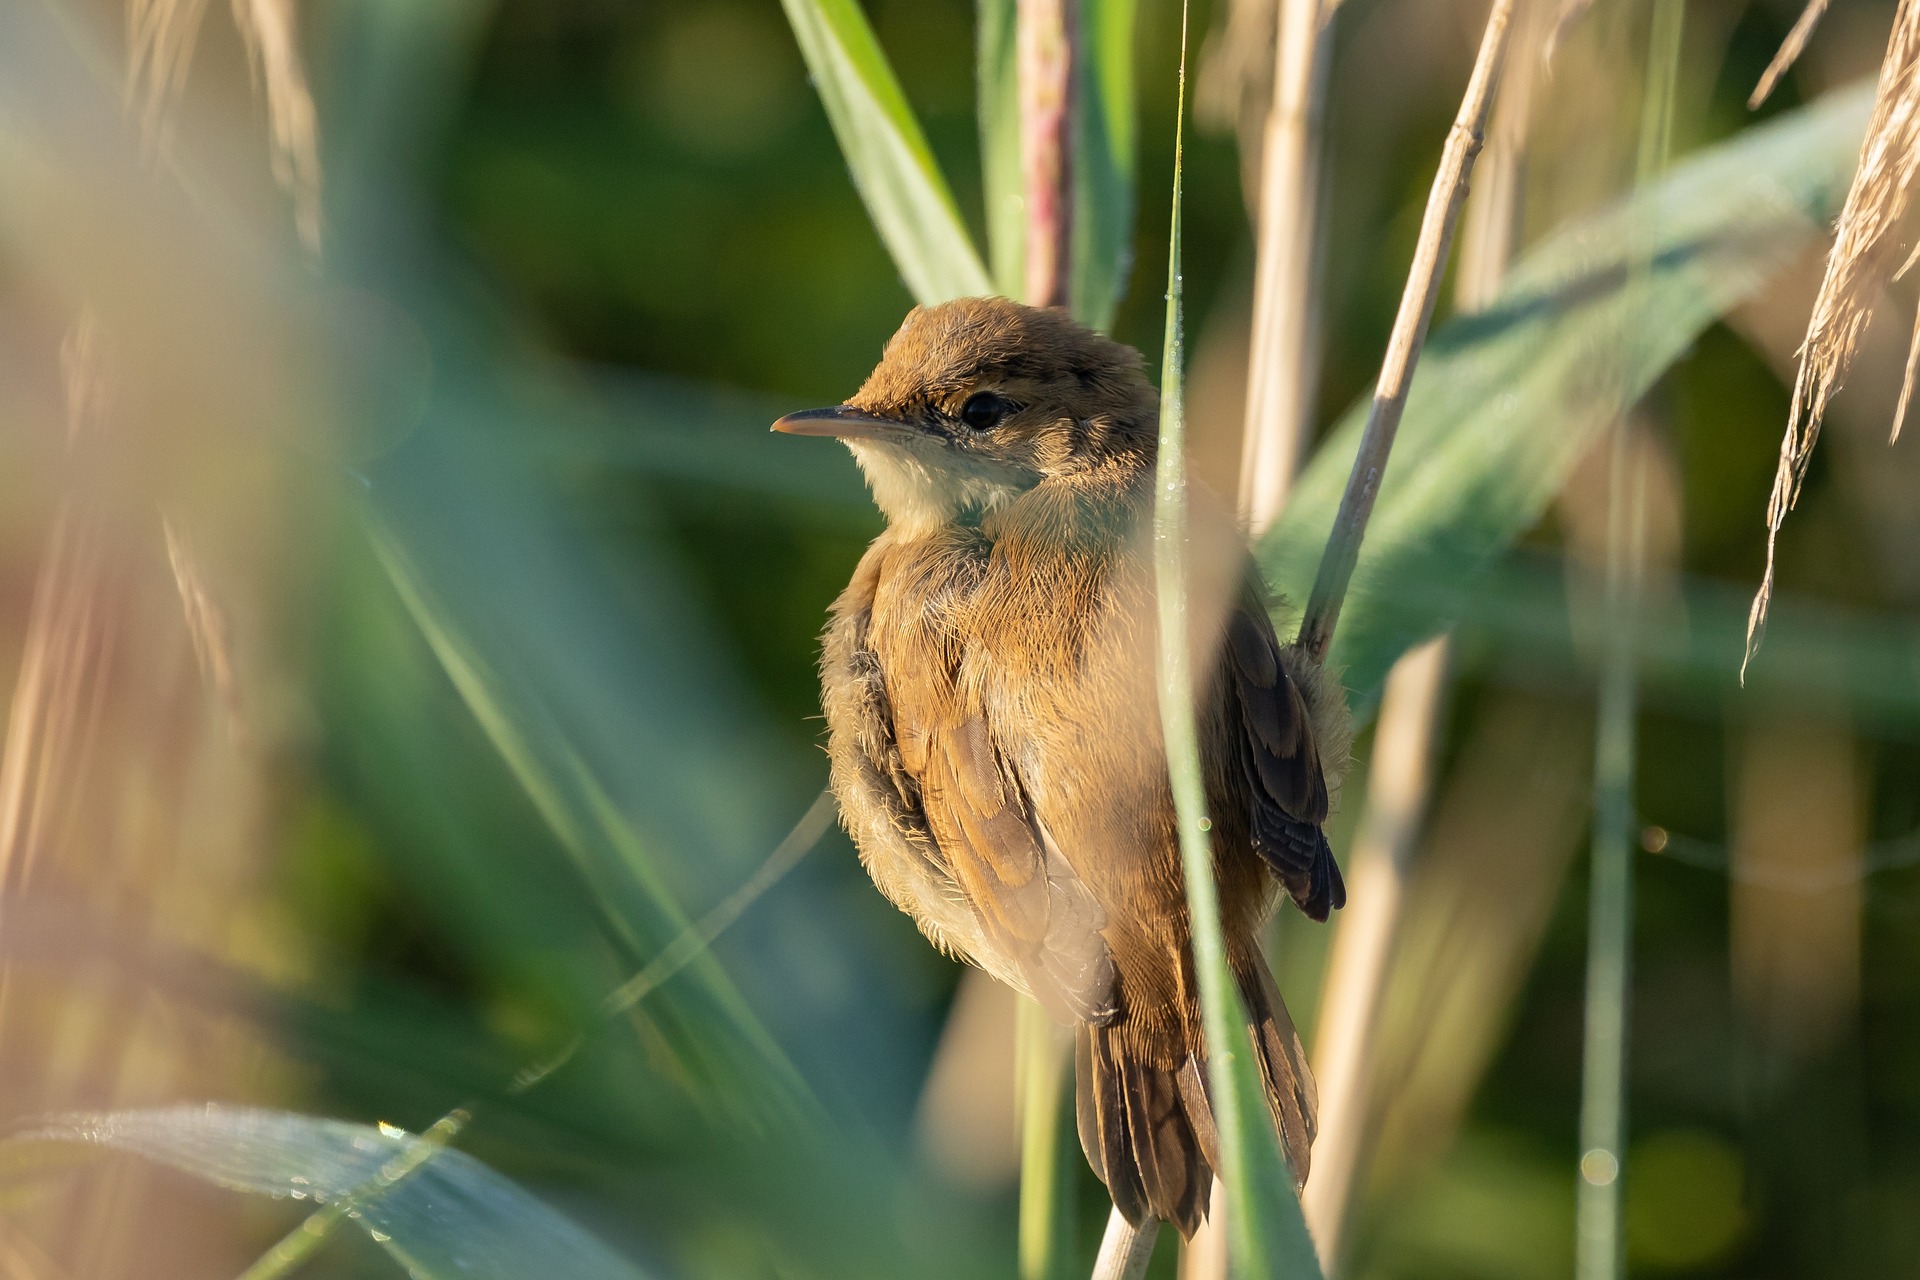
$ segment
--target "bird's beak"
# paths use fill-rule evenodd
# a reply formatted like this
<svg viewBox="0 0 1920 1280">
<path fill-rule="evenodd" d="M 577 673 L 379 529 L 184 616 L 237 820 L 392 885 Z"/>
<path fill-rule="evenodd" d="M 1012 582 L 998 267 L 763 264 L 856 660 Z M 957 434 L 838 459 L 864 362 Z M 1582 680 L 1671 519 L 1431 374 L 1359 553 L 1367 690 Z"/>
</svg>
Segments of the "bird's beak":
<svg viewBox="0 0 1920 1280">
<path fill-rule="evenodd" d="M 786 415 L 772 424 L 772 431 L 796 435 L 832 437 L 844 439 L 894 439 L 913 433 L 914 429 L 903 422 L 866 413 L 851 406 L 841 405 L 828 408 L 805 410 Z"/>
</svg>

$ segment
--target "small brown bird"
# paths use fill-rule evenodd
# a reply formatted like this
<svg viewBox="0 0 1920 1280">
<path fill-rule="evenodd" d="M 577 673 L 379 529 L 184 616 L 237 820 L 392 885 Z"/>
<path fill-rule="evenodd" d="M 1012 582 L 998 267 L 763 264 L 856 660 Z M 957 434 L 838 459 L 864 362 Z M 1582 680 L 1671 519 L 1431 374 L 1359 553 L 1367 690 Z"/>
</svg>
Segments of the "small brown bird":
<svg viewBox="0 0 1920 1280">
<path fill-rule="evenodd" d="M 1218 1155 L 1181 863 L 1156 703 L 1153 564 L 1144 533 L 1152 508 L 1158 401 L 1137 353 L 1051 311 L 995 299 L 965 299 L 911 312 L 860 391 L 844 405 L 782 417 L 774 430 L 846 441 L 888 522 L 833 607 L 821 663 L 834 792 L 874 883 L 943 950 L 973 963 L 1075 1024 L 1079 1132 L 1086 1155 L 1130 1223 L 1159 1216 L 1190 1236 L 1203 1216 Z M 1251 1021 L 1270 1106 L 1296 1179 L 1304 1181 L 1314 1127 L 1315 1091 L 1296 1033 L 1255 940 L 1279 882 L 1314 920 L 1344 903 L 1344 886 L 1321 829 L 1329 809 L 1328 770 L 1344 765 L 1348 738 L 1340 695 L 1314 662 L 1277 643 L 1257 575 L 1231 526 L 1217 519 L 1218 568 L 1196 567 L 1196 690 L 1216 874 L 1228 957 Z"/>
</svg>

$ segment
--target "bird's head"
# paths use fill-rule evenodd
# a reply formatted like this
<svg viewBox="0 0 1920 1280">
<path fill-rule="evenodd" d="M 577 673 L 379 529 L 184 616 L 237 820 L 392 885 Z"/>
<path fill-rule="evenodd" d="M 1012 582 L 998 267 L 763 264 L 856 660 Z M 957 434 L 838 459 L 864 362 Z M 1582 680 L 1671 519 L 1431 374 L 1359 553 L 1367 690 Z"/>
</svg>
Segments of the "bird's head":
<svg viewBox="0 0 1920 1280">
<path fill-rule="evenodd" d="M 842 438 L 859 460 L 881 509 L 895 526 L 932 527 L 991 510 L 1048 479 L 1100 473 L 1125 481 L 1151 470 L 1155 449 L 1158 399 L 1135 350 L 1097 334 L 1058 310 L 1033 308 L 999 298 L 968 298 L 911 311 L 862 388 L 843 405 L 788 415 L 774 424 L 775 431 Z"/>
</svg>

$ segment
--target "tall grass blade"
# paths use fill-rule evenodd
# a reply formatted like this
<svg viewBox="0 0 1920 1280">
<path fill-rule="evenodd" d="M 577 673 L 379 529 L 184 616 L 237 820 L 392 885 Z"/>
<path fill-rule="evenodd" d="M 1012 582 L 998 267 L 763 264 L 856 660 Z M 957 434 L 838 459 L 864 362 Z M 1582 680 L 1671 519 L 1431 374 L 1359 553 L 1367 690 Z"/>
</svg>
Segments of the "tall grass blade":
<svg viewBox="0 0 1920 1280">
<path fill-rule="evenodd" d="M 1025 181 L 1022 157 L 1017 47 L 1017 0 L 976 0 L 976 89 L 989 256 L 995 290 L 1006 297 L 1021 298 L 1025 280 L 1026 244 Z"/>
<path fill-rule="evenodd" d="M 1069 294 L 1072 313 L 1087 325 L 1106 332 L 1125 293 L 1131 266 L 1137 169 L 1136 152 L 1134 47 L 1137 0 L 1078 0 L 1077 67 L 1073 88 L 1072 249 Z"/>
<path fill-rule="evenodd" d="M 1471 76 L 1447 138 L 1424 211 L 1412 261 L 1350 476 L 1306 606 L 1297 644 L 1316 661 L 1324 661 L 1346 595 L 1424 345 L 1457 225 L 1466 201 L 1472 168 L 1481 146 L 1508 48 L 1514 0 L 1492 0 Z"/>
<path fill-rule="evenodd" d="M 1188 538 L 1184 416 L 1181 235 L 1186 26 L 1183 5 L 1182 52 L 1176 132 L 1154 530 L 1159 640 L 1159 701 L 1174 800 L 1207 1043 L 1209 1076 L 1227 1195 L 1231 1255 L 1239 1275 L 1319 1277 L 1317 1259 L 1271 1121 L 1247 1023 L 1225 956 L 1199 751 L 1188 638 L 1187 543 Z"/>
<path fill-rule="evenodd" d="M 1320 0 L 1274 0 L 1275 31 L 1271 102 L 1260 141 L 1260 182 L 1253 313 L 1239 497 L 1242 518 L 1256 535 L 1268 529 L 1286 504 L 1310 430 L 1317 383 L 1319 320 L 1316 281 L 1320 248 L 1320 145 L 1331 36 Z"/>
<path fill-rule="evenodd" d="M 991 293 L 993 288 L 920 126 L 857 0 L 783 0 L 783 6 L 857 187 L 910 292 L 923 304 Z"/>
<path fill-rule="evenodd" d="M 380 561 L 405 607 L 472 714 L 594 894 L 615 937 L 632 956 L 654 955 L 686 932 L 689 922 L 655 855 L 610 792 L 605 781 L 534 688 L 507 676 L 510 654 L 490 652 L 430 579 L 424 563 L 393 525 L 369 513 L 367 531 Z M 807 1091 L 783 1053 L 714 959 L 703 954 L 692 962 L 676 988 L 677 1000 L 650 1007 L 649 1017 L 680 1056 L 688 1079 L 724 1097 L 750 1078 L 771 1090 L 761 1103 L 802 1098 Z"/>
<path fill-rule="evenodd" d="M 1464 599 L 1495 558 L 1537 521 L 1567 473 L 1612 421 L 1613 400 L 1600 405 L 1592 394 L 1593 352 L 1625 331 L 1636 334 L 1618 376 L 1627 404 L 1638 398 L 1715 318 L 1750 295 L 1818 239 L 1840 203 L 1869 107 L 1868 91 L 1853 87 L 1736 137 L 1674 167 L 1662 181 L 1629 200 L 1556 234 L 1517 263 L 1498 300 L 1485 313 L 1456 319 L 1430 338 L 1395 447 L 1396 463 L 1382 485 L 1331 660 L 1363 708 L 1376 700 L 1387 670 L 1400 653 L 1458 619 Z M 1349 472 L 1367 408 L 1353 409 L 1305 470 L 1284 515 L 1258 549 L 1269 580 L 1292 600 L 1304 599 Z M 1629 264 L 1641 252 L 1649 256 L 1645 280 L 1631 291 L 1626 286 Z M 1658 229 L 1650 250 L 1643 240 L 1648 225 Z"/>
<path fill-rule="evenodd" d="M 143 1157 L 227 1189 L 262 1196 L 311 1200 L 324 1210 L 336 1206 L 412 1275 L 430 1280 L 524 1280 L 535 1275 L 553 1280 L 640 1280 L 643 1273 L 586 1231 L 472 1156 L 445 1147 L 442 1137 L 417 1136 L 385 1124 L 376 1127 L 283 1112 L 210 1104 L 50 1118 L 5 1143 L 15 1160 L 32 1159 L 34 1147 L 80 1144 Z M 306 1258 L 301 1254 L 262 1274 L 282 1274 Z"/>
<path fill-rule="evenodd" d="M 1634 451 L 1623 395 L 1611 430 L 1605 563 L 1605 651 L 1599 686 L 1595 753 L 1584 1037 L 1576 1213 L 1575 1280 L 1614 1280 L 1625 1273 L 1624 1171 L 1627 1108 L 1626 1091 L 1633 934 L 1638 682 L 1635 639 L 1646 573 L 1647 462 Z M 1639 134 L 1635 187 L 1643 188 L 1664 169 L 1669 154 L 1685 17 L 1685 0 L 1655 0 Z M 1643 289 L 1649 260 L 1644 252 L 1629 265 L 1628 291 Z M 1636 345 L 1633 333 L 1622 330 L 1620 347 Z M 1643 245 L 1655 240 L 1654 225 L 1643 229 Z"/>
<path fill-rule="evenodd" d="M 1067 1069 L 1072 1039 L 1035 1001 L 1021 996 L 1016 1006 L 1016 1086 L 1021 1129 L 1021 1169 L 1018 1238 L 1018 1274 L 1021 1280 L 1063 1280 L 1072 1274 L 1078 1242 L 1076 1194 L 1082 1158 L 1072 1122 L 1072 1079 Z"/>
</svg>

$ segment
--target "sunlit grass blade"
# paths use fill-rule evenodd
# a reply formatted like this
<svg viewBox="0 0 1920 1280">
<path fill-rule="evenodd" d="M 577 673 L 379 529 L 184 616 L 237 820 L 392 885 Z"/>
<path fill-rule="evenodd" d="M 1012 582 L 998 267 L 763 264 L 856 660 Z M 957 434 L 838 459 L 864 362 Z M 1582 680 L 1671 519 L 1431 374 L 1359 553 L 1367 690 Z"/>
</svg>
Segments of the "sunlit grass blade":
<svg viewBox="0 0 1920 1280">
<path fill-rule="evenodd" d="M 398 596 L 474 717 L 574 865 L 630 958 L 650 957 L 686 930 L 687 920 L 662 865 L 608 789 L 607 783 L 525 677 L 514 679 L 497 656 L 490 654 L 442 591 L 436 590 L 423 561 L 391 523 L 369 514 L 367 534 Z M 806 1091 L 784 1054 L 713 959 L 702 956 L 675 985 L 676 1000 L 651 1007 L 646 1014 L 682 1058 L 687 1079 L 700 1090 L 744 1100 L 734 1089 L 750 1078 L 770 1089 L 754 1106 L 803 1097 Z"/>
<path fill-rule="evenodd" d="M 1748 296 L 1819 238 L 1843 196 L 1870 101 L 1866 91 L 1850 88 L 1680 163 L 1646 193 L 1558 233 L 1519 262 L 1492 308 L 1444 325 L 1429 341 L 1376 507 L 1331 659 L 1362 707 L 1371 705 L 1395 657 L 1458 617 L 1462 602 L 1492 560 L 1537 521 L 1569 470 L 1610 422 L 1615 400 L 1591 395 L 1593 352 L 1630 329 L 1635 335 L 1620 373 L 1626 402 L 1635 401 L 1714 319 Z M 1296 602 L 1304 599 L 1350 468 L 1367 406 L 1350 413 L 1306 470 L 1282 519 L 1258 548 L 1270 581 Z M 1659 228 L 1644 282 L 1626 289 L 1628 265 L 1643 250 L 1641 227 Z M 1396 599 L 1405 593 L 1434 603 L 1431 613 L 1418 617 Z"/>
<path fill-rule="evenodd" d="M 18 1158 L 45 1144 L 82 1144 L 144 1157 L 227 1189 L 256 1195 L 349 1207 L 347 1216 L 414 1276 L 509 1280 L 538 1276 L 559 1280 L 640 1280 L 643 1272 L 532 1194 L 467 1154 L 387 1125 L 369 1126 L 290 1113 L 208 1104 L 160 1109 L 59 1117 L 35 1125 L 7 1142 Z"/>
<path fill-rule="evenodd" d="M 857 0 L 783 0 L 783 5 L 853 177 L 875 225 L 914 297 L 923 304 L 993 292 L 991 283 L 918 122 Z"/>
<path fill-rule="evenodd" d="M 1078 7 L 1077 63 L 1074 96 L 1072 175 L 1073 193 L 1073 239 L 1069 286 L 1071 310 L 1082 322 L 1105 332 L 1125 291 L 1131 265 L 1136 179 L 1134 40 L 1137 0 L 1082 0 Z"/>
<path fill-rule="evenodd" d="M 1208 1051 L 1211 1099 L 1218 1129 L 1228 1207 L 1228 1233 L 1237 1275 L 1319 1277 L 1320 1267 L 1272 1123 L 1244 1009 L 1227 964 L 1211 850 L 1193 695 L 1192 656 L 1188 651 L 1187 496 L 1184 413 L 1181 248 L 1182 160 L 1185 91 L 1184 8 L 1179 106 L 1177 113 L 1154 529 L 1159 641 L 1159 702 L 1174 799 Z"/>
<path fill-rule="evenodd" d="M 976 96 L 989 254 L 994 285 L 1004 296 L 1020 298 L 1024 286 L 1026 221 L 1024 203 L 1017 50 L 1017 0 L 978 0 L 976 11 Z"/>
</svg>

